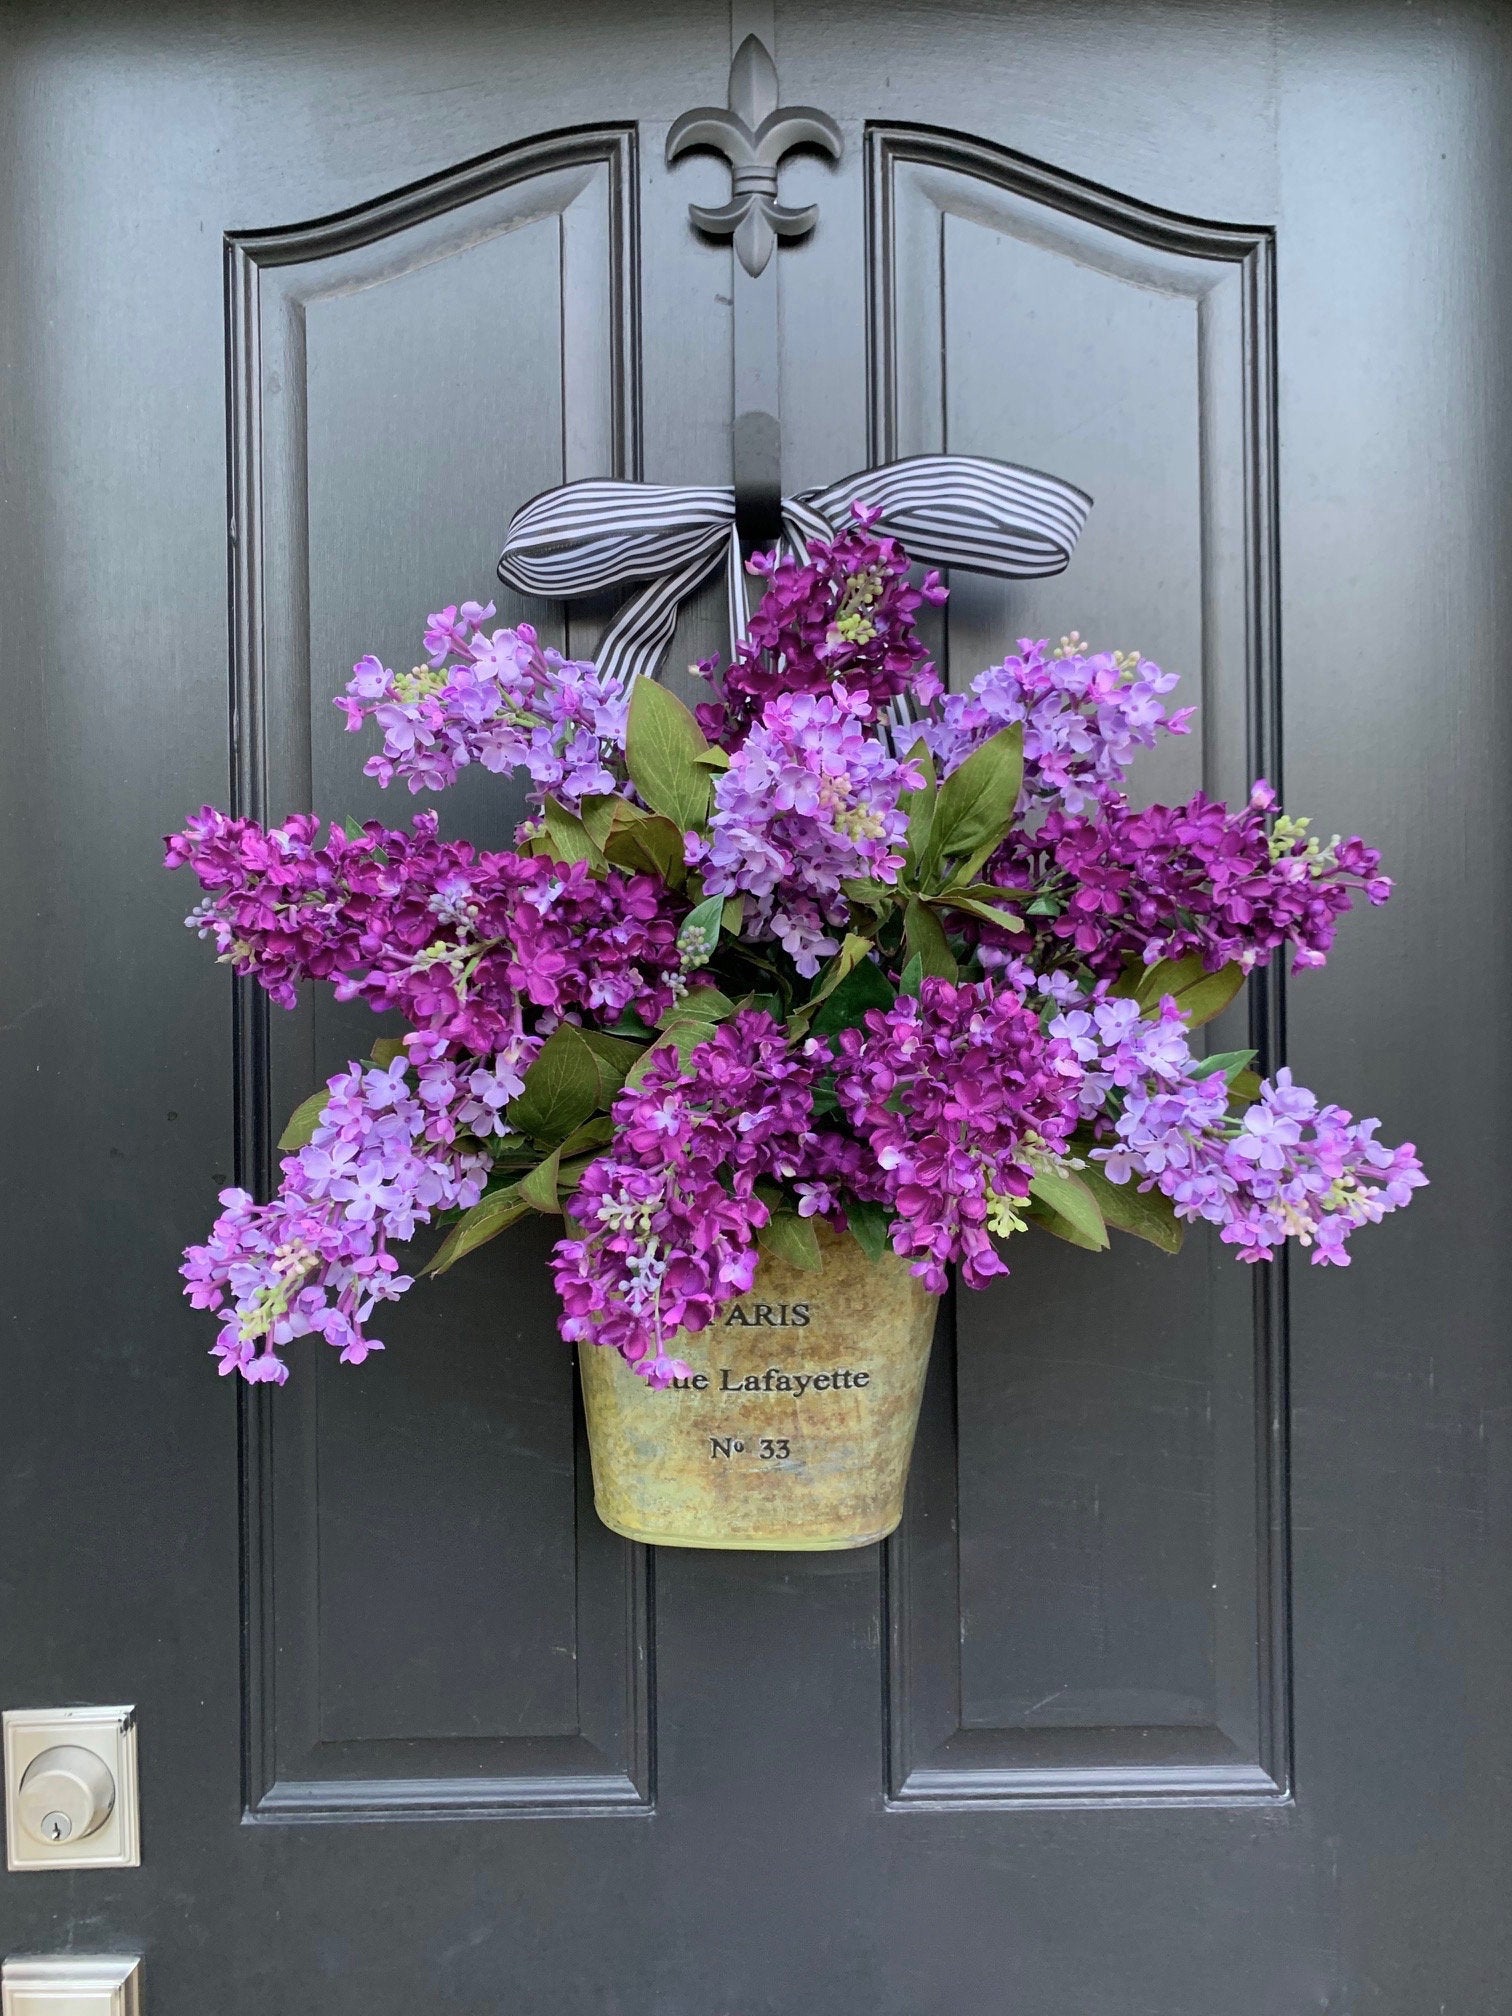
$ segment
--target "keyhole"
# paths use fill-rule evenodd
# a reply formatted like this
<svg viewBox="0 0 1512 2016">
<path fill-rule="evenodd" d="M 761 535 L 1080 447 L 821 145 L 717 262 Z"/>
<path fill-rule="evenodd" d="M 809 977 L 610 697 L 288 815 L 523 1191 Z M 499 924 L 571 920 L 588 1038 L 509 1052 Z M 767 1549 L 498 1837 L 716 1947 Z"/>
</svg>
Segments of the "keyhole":
<svg viewBox="0 0 1512 2016">
<path fill-rule="evenodd" d="M 55 1810 L 45 1816 L 42 1823 L 42 1831 L 46 1839 L 55 1843 L 63 1842 L 72 1834 L 72 1823 L 68 1816 Z"/>
</svg>

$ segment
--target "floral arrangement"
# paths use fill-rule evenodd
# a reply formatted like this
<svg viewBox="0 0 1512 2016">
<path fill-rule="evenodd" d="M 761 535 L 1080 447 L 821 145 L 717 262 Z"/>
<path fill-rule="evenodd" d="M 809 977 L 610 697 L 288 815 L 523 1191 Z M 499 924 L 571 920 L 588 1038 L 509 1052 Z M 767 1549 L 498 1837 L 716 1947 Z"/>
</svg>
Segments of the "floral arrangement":
<svg viewBox="0 0 1512 2016">
<path fill-rule="evenodd" d="M 915 626 L 921 606 L 946 596 L 858 506 L 854 525 L 804 558 L 755 557 L 766 592 L 728 666 L 701 665 L 711 697 L 694 711 L 645 678 L 627 693 L 471 601 L 429 617 L 423 666 L 400 674 L 365 656 L 337 706 L 383 738 L 367 774 L 437 792 L 469 765 L 529 774 L 532 811 L 507 852 L 442 839 L 432 810 L 402 828 L 320 826 L 306 813 L 271 828 L 205 808 L 167 842 L 167 865 L 192 869 L 206 896 L 187 922 L 283 1006 L 311 979 L 410 1025 L 332 1078 L 290 1121 L 278 1194 L 266 1203 L 229 1188 L 208 1241 L 186 1253 L 188 1296 L 218 1314 L 221 1371 L 281 1383 L 290 1342 L 317 1333 L 353 1364 L 379 1348 L 373 1316 L 413 1285 L 398 1252 L 424 1225 L 448 1228 L 423 1271 L 437 1274 L 533 1210 L 565 1218 L 552 1260 L 566 1340 L 615 1348 L 655 1386 L 688 1374 L 668 1346 L 750 1289 L 762 1250 L 818 1267 L 817 1220 L 851 1233 L 874 1258 L 889 1245 L 937 1293 L 953 1263 L 971 1288 L 1007 1271 L 1002 1249 L 1032 1224 L 1089 1250 L 1107 1246 L 1109 1226 L 1175 1251 L 1187 1222 L 1207 1220 L 1244 1261 L 1268 1260 L 1290 1237 L 1317 1263 L 1348 1264 L 1350 1234 L 1404 1204 L 1425 1179 L 1415 1154 L 1278 1074 L 1260 1083 L 1249 1051 L 1200 1056 L 1192 1037 L 1283 946 L 1297 967 L 1320 966 L 1356 894 L 1381 904 L 1391 887 L 1361 839 L 1320 841 L 1259 782 L 1238 812 L 1205 798 L 1135 809 L 1123 789 L 1135 753 L 1189 728 L 1192 709 L 1166 706 L 1177 680 L 1137 654 L 1026 641 L 962 693 L 945 694 Z"/>
</svg>

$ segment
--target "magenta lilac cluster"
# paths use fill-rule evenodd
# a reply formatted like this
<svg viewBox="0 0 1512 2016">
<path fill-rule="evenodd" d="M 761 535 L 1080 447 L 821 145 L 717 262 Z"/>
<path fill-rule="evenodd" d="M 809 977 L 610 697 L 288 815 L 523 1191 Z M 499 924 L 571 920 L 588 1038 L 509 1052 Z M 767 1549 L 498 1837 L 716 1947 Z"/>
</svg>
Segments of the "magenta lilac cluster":
<svg viewBox="0 0 1512 2016">
<path fill-rule="evenodd" d="M 1184 805 L 1133 809 L 1120 799 L 1082 816 L 1052 808 L 1033 829 L 1020 828 L 1008 836 L 989 869 L 995 879 L 1032 888 L 1038 894 L 1025 919 L 1042 959 L 1063 959 L 1069 950 L 1097 978 L 1113 978 L 1130 959 L 1146 965 L 1196 952 L 1214 972 L 1231 961 L 1249 970 L 1289 944 L 1294 968 L 1323 965 L 1338 924 L 1359 893 L 1375 906 L 1388 900 L 1392 883 L 1379 873 L 1380 855 L 1356 837 L 1322 845 L 1307 835 L 1305 822 L 1268 821 L 1275 794 L 1262 781 L 1243 811 L 1235 813 L 1199 792 Z M 1010 938 L 989 925 L 984 934 L 999 954 L 1022 948 L 1022 937 Z"/>
<path fill-rule="evenodd" d="M 911 585 L 908 559 L 898 541 L 870 530 L 881 513 L 858 504 L 853 507 L 856 522 L 831 541 L 815 540 L 805 563 L 791 556 L 756 555 L 750 570 L 766 587 L 731 663 L 716 683 L 720 698 L 699 708 L 699 720 L 722 741 L 736 742 L 769 702 L 784 694 L 830 691 L 836 684 L 865 701 L 872 716 L 906 692 L 924 704 L 940 695 L 941 685 L 915 624 L 921 606 L 944 603 L 947 593 L 936 571 L 926 572 L 919 587 Z"/>
<path fill-rule="evenodd" d="M 1032 1177 L 1048 1157 L 1064 1156 L 1075 1119 L 1079 1068 L 1072 1045 L 1043 1027 L 1040 1015 L 1013 990 L 986 979 L 963 986 L 929 977 L 917 998 L 902 996 L 890 1011 L 869 1010 L 862 1028 L 841 1032 L 835 1083 L 841 1107 L 883 1174 L 885 1199 L 896 1210 L 891 1241 L 935 1294 L 945 1292 L 949 1264 L 958 1263 L 967 1286 L 978 1287 L 1007 1269 L 989 1233 L 989 1221 L 1001 1200 L 1028 1197 Z"/>
<path fill-rule="evenodd" d="M 1425 1179 L 1416 1155 L 1277 1072 L 1261 1081 L 1247 1051 L 1203 1057 L 1195 1030 L 1274 956 L 1321 966 L 1344 913 L 1390 895 L 1375 849 L 1284 815 L 1263 781 L 1237 811 L 1198 793 L 1185 804 L 1137 807 L 1125 792 L 1130 762 L 1192 721 L 1169 702 L 1176 680 L 1139 653 L 1027 640 L 958 695 L 943 695 L 917 622 L 946 593 L 858 508 L 854 525 L 808 552 L 753 560 L 765 597 L 696 714 L 657 685 L 624 690 L 467 601 L 428 618 L 423 665 L 403 675 L 366 656 L 337 705 L 382 738 L 368 773 L 436 792 L 469 765 L 524 774 L 537 811 L 508 850 L 480 852 L 423 809 L 407 828 L 330 826 L 300 813 L 271 828 L 205 807 L 168 841 L 168 865 L 191 870 L 204 894 L 189 920 L 232 968 L 288 1008 L 312 981 L 395 1017 L 408 1034 L 332 1078 L 268 1202 L 228 1189 L 209 1239 L 185 1256 L 190 1298 L 218 1315 L 221 1369 L 279 1382 L 296 1339 L 320 1335 L 349 1363 L 378 1350 L 373 1313 L 412 1286 L 411 1238 L 450 1227 L 437 1267 L 533 1208 L 560 1215 L 553 1267 L 566 1340 L 616 1350 L 655 1386 L 683 1375 L 697 1340 L 773 1252 L 819 1265 L 818 1220 L 941 1293 L 953 1266 L 973 1289 L 1006 1271 L 1014 1240 L 1034 1226 L 1095 1249 L 1112 1226 L 1173 1250 L 1187 1225 L 1208 1226 L 1243 1261 L 1266 1260 L 1291 1240 L 1319 1264 L 1347 1264 L 1352 1233 L 1403 1207 Z"/>
<path fill-rule="evenodd" d="M 674 1048 L 655 1058 L 640 1085 L 621 1094 L 614 1104 L 615 1146 L 588 1169 L 569 1209 L 582 1232 L 558 1242 L 553 1263 L 566 1339 L 612 1345 L 656 1384 L 685 1375 L 686 1367 L 668 1357 L 665 1343 L 678 1331 L 702 1332 L 732 1298 L 750 1289 L 759 1257 L 757 1235 L 771 1214 L 756 1185 L 860 1175 L 859 1144 L 816 1133 L 813 1110 L 815 1060 L 791 1048 L 785 1031 L 769 1013 L 749 1009 L 724 1022 L 684 1063 Z"/>
<path fill-rule="evenodd" d="M 187 919 L 238 973 L 254 976 L 280 1006 L 293 1007 L 301 981 L 330 980 L 339 999 L 361 998 L 376 1010 L 396 1010 L 409 1022 L 483 1054 L 518 1040 L 530 1010 L 615 1017 L 632 1010 L 652 1020 L 672 1005 L 682 969 L 676 934 L 685 909 L 654 876 L 609 870 L 595 877 L 586 865 L 509 852 L 476 853 L 467 842 L 441 842 L 435 813 L 419 813 L 406 833 L 371 822 L 352 835 L 334 825 L 322 845 L 316 818 L 301 814 L 268 829 L 205 808 L 168 842 L 168 866 L 190 866 L 208 897 Z"/>
</svg>

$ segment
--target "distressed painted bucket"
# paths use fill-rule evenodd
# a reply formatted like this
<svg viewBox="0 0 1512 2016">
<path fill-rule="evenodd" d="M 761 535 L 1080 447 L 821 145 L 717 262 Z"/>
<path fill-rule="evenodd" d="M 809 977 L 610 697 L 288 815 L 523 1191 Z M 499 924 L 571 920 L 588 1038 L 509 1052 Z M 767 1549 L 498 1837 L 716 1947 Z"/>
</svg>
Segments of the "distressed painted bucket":
<svg viewBox="0 0 1512 2016">
<path fill-rule="evenodd" d="M 805 1272 L 764 1256 L 751 1293 L 729 1307 L 722 1322 L 697 1336 L 682 1332 L 668 1350 L 691 1367 L 691 1378 L 661 1391 L 649 1388 L 615 1351 L 587 1346 L 579 1352 L 598 1515 L 611 1529 L 636 1541 L 672 1546 L 764 1550 L 826 1550 L 864 1546 L 888 1535 L 899 1522 L 938 1302 L 891 1252 L 873 1263 L 853 1240 L 821 1232 L 822 1269 Z"/>
</svg>

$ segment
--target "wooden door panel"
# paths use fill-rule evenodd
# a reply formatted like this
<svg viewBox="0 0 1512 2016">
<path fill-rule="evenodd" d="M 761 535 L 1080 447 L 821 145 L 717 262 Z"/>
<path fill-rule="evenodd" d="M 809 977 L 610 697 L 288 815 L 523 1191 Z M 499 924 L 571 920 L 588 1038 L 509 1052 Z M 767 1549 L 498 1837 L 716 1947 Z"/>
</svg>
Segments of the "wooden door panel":
<svg viewBox="0 0 1512 2016">
<path fill-rule="evenodd" d="M 511 148 L 330 221 L 234 237 L 227 246 L 240 785 L 244 805 L 404 823 L 428 797 L 379 789 L 332 701 L 361 649 L 413 664 L 426 609 L 488 592 L 501 524 L 532 493 L 579 475 L 621 473 L 635 456 L 634 133 L 613 128 Z M 645 1559 L 593 1520 L 569 1354 L 559 1344 L 541 1230 L 501 1246 L 392 1311 L 378 1377 L 356 1382 L 322 1362 L 275 1400 L 243 1400 L 249 1496 L 246 1570 L 248 1801 L 259 1820 L 515 1810 L 617 1810 L 650 1798 Z M 316 991 L 291 1015 L 242 997 L 239 1132 L 254 1184 L 270 1180 L 271 1141 L 307 1086 L 367 1048 L 386 1023 Z M 449 833 L 506 845 L 524 804 L 518 785 L 476 769 L 435 802 Z M 593 613 L 551 610 L 499 592 L 503 621 L 529 616 L 564 649 L 591 649 Z"/>
<path fill-rule="evenodd" d="M 1198 1232 L 1176 1260 L 1119 1241 L 1107 1257 L 1023 1242 L 1008 1282 L 956 1299 L 957 1363 L 935 1370 L 922 1460 L 894 1560 L 891 1796 L 905 1802 L 1279 1799 L 1288 1787 L 1282 1430 L 1272 1400 L 1285 1372 L 1270 1283 L 1242 1278 L 1214 1239 Z M 1071 477 L 1101 500 L 1068 580 L 1025 584 L 956 576 L 942 634 L 952 685 L 959 688 L 1018 635 L 1060 635 L 1081 607 L 1097 610 L 1101 646 L 1146 644 L 1202 703 L 1199 732 L 1140 765 L 1140 788 L 1168 802 L 1198 789 L 1240 791 L 1275 743 L 1273 433 L 1268 232 L 1178 220 L 965 135 L 875 126 L 867 133 L 875 419 L 879 453 L 962 449 L 1015 457 Z M 1238 1013 L 1216 1025 L 1218 1048 L 1245 1040 Z M 1258 1002 L 1255 1040 L 1265 1043 L 1275 995 Z"/>
</svg>

